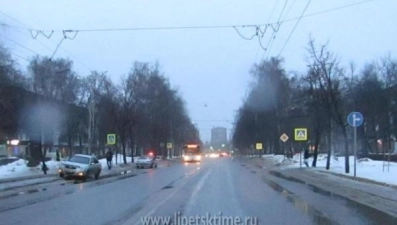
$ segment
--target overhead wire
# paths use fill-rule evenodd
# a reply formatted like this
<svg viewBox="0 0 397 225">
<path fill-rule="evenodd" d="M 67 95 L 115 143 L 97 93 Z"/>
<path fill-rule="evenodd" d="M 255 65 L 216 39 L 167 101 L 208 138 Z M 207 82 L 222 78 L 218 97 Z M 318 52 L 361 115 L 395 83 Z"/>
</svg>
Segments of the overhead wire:
<svg viewBox="0 0 397 225">
<path fill-rule="evenodd" d="M 240 33 L 240 31 L 236 28 L 238 27 L 233 27 L 240 37 L 246 40 L 252 40 L 257 34 L 258 33 L 254 33 L 251 37 L 246 37 Z"/>
<path fill-rule="evenodd" d="M 31 49 L 11 39 L 4 36 L 1 38 L 3 38 L 13 43 L 26 50 L 36 55 L 38 55 L 40 54 Z"/>
<path fill-rule="evenodd" d="M 57 45 L 56 49 L 59 49 L 58 48 L 64 52 L 72 58 L 77 62 L 87 69 L 89 72 L 94 71 L 85 64 L 85 63 L 80 60 L 75 56 L 65 49 L 59 46 L 58 47 L 59 42 L 58 44 L 51 39 L 50 39 L 52 35 L 55 31 L 51 30 L 49 35 L 45 34 L 46 31 L 37 30 L 32 28 L 27 24 L 7 14 L 2 11 L 0 11 L 0 15 L 1 14 L 25 27 L 23 28 L 24 27 L 9 26 L 13 28 L 19 28 L 14 30 L 16 30 L 21 33 L 23 33 L 22 30 L 26 30 L 29 32 L 33 39 L 34 39 L 41 45 L 50 51 L 54 50 L 52 49 L 43 43 L 38 39 L 37 38 L 38 35 L 41 34 L 51 41 L 53 44 Z M 76 38 L 78 31 L 76 31 L 74 36 L 66 38 L 73 40 Z M 63 31 L 64 37 L 66 36 L 65 32 L 69 32 L 67 31 Z M 32 34 L 35 30 L 37 33 L 36 35 Z M 55 53 L 58 50 L 54 51 Z M 22 58 L 25 59 L 26 61 L 26 58 Z M 35 36 L 37 36 L 36 37 L 32 37 Z M 34 53 L 37 54 L 39 53 Z"/>
<path fill-rule="evenodd" d="M 293 2 L 287 11 L 282 20 L 279 20 L 282 16 L 288 1 L 285 3 L 281 13 L 277 22 L 271 23 L 270 20 L 279 1 L 277 0 L 270 15 L 268 24 L 250 25 L 223 25 L 211 26 L 213 25 L 205 26 L 191 26 L 169 27 L 143 27 L 121 28 L 113 28 L 91 29 L 79 29 L 75 30 L 71 29 L 65 30 L 44 30 L 32 29 L 28 25 L 13 17 L 1 11 L 0 13 L 9 18 L 19 23 L 25 27 L 25 28 L 17 26 L 8 26 L 10 27 L 20 29 L 24 29 L 29 31 L 33 37 L 41 34 L 51 40 L 50 38 L 54 32 L 75 32 L 75 36 L 79 32 L 103 32 L 126 31 L 158 30 L 169 30 L 192 29 L 219 29 L 234 28 L 241 37 L 248 40 L 258 35 L 259 41 L 259 47 L 266 50 L 262 58 L 262 61 L 266 54 L 269 54 L 271 48 L 274 41 L 274 35 L 280 27 L 280 25 L 287 22 L 296 21 L 294 28 L 284 45 L 285 45 L 287 44 L 290 38 L 294 32 L 301 19 L 326 13 L 354 6 L 371 2 L 376 0 L 366 0 L 337 7 L 304 15 L 305 9 L 301 16 L 293 18 L 285 19 L 296 1 Z M 266 47 L 263 45 L 258 32 L 258 26 L 260 31 L 260 27 L 268 28 L 270 25 L 273 29 L 272 37 Z M 245 28 L 248 27 L 255 27 L 257 28 L 254 35 L 248 38 L 241 34 L 241 32 L 236 28 Z M 88 70 L 93 71 L 80 61 L 77 61 L 84 65 Z M 61 49 L 68 54 L 72 56 L 71 54 L 62 48 Z M 281 49 L 279 56 L 281 54 L 285 47 L 285 46 Z M 32 32 L 38 32 L 33 36 Z M 262 38 L 265 34 L 261 32 Z M 50 32 L 50 34 L 46 34 L 46 32 Z M 73 40 L 75 38 L 68 38 Z M 74 55 L 73 58 L 77 58 Z"/>
<path fill-rule="evenodd" d="M 0 14 L 2 14 L 10 19 L 15 21 L 24 26 L 27 28 L 29 28 L 29 26 L 28 25 L 13 17 L 7 14 L 2 11 L 0 11 Z"/>
<path fill-rule="evenodd" d="M 261 24 L 239 25 L 218 25 L 212 26 L 214 25 L 200 26 L 174 26 L 176 27 L 171 26 L 167 27 L 168 26 L 162 27 L 142 27 L 120 28 L 108 28 L 86 29 L 78 29 L 56 30 L 50 30 L 30 29 L 30 30 L 46 32 L 62 32 L 67 31 L 72 32 L 70 31 L 89 32 L 104 32 L 127 31 L 131 31 L 154 30 L 170 30 L 193 29 L 217 29 L 238 27 L 242 28 L 247 27 L 254 27 L 259 26 L 261 27 L 294 21 L 304 18 L 313 16 L 334 11 L 354 6 L 374 1 L 376 0 L 365 0 L 363 1 L 349 4 L 341 6 L 326 10 L 320 11 L 305 15 L 302 18 L 298 17 L 283 20 L 276 22 L 265 24 Z M 16 28 L 22 28 L 17 26 L 10 26 Z M 27 29 L 26 27 L 21 29 Z"/>
<path fill-rule="evenodd" d="M 13 53 L 9 53 L 12 55 L 24 60 L 28 62 L 30 62 L 30 60 L 17 54 L 12 52 Z"/>
<path fill-rule="evenodd" d="M 282 20 L 284 24 L 285 21 L 286 23 L 286 18 L 289 13 L 295 4 L 296 2 L 296 0 L 294 0 L 288 9 Z"/>
<path fill-rule="evenodd" d="M 308 8 L 312 0 L 309 0 L 304 9 L 302 12 L 301 16 L 300 17 L 295 24 L 287 39 L 283 45 L 278 55 L 277 54 L 278 58 L 282 53 L 290 39 L 296 29 L 296 28 L 303 17 L 304 14 Z"/>
<path fill-rule="evenodd" d="M 274 40 L 276 36 L 275 36 L 278 31 L 278 30 L 280 27 L 282 22 L 280 22 L 282 16 L 287 4 L 288 4 L 288 0 L 286 0 L 284 5 L 279 16 L 278 21 L 277 19 L 278 29 L 275 31 L 274 29 L 273 32 L 266 47 L 266 51 L 264 53 L 262 57 L 261 62 L 264 60 L 265 56 L 269 55 L 270 50 L 272 47 Z"/>
<path fill-rule="evenodd" d="M 327 13 L 351 7 L 367 3 L 374 1 L 376 0 L 365 0 L 363 1 L 362 1 L 345 5 L 329 9 L 321 11 L 315 12 L 308 14 L 305 15 L 301 17 L 296 17 L 284 20 L 283 22 L 289 22 L 298 20 L 304 18 L 310 17 Z"/>
<path fill-rule="evenodd" d="M 268 23 L 270 23 L 270 21 L 276 8 L 278 4 L 279 0 L 276 0 L 276 1 L 271 12 L 269 16 Z"/>
<path fill-rule="evenodd" d="M 268 19 L 268 24 L 270 24 L 271 19 L 276 8 L 278 4 L 279 0 L 276 0 L 276 2 L 274 4 Z M 264 47 L 264 45 L 263 47 L 261 41 L 256 52 L 255 57 L 255 63 L 257 60 L 258 54 L 260 49 L 262 49 L 263 51 Z M 266 52 L 266 50 L 264 50 L 264 51 Z"/>
</svg>

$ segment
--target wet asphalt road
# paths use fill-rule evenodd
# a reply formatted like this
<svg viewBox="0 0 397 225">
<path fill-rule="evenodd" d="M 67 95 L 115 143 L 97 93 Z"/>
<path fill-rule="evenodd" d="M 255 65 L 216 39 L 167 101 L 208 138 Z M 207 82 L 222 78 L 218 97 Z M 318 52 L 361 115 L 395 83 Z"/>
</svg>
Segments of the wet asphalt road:
<svg viewBox="0 0 397 225">
<path fill-rule="evenodd" d="M 205 220 L 211 216 L 238 217 L 243 221 L 254 222 L 258 224 L 292 224 L 296 225 L 305 224 L 378 224 L 368 216 L 368 212 L 362 210 L 351 203 L 314 190 L 304 185 L 269 175 L 263 175 L 263 169 L 257 168 L 240 161 L 234 161 L 230 158 L 207 158 L 200 164 L 192 163 L 188 164 L 176 163 L 169 167 L 143 170 L 135 176 L 127 174 L 115 177 L 85 182 L 77 182 L 60 180 L 35 186 L 27 191 L 12 197 L 0 199 L 0 224 L 55 224 L 59 225 L 70 224 L 121 224 L 140 224 L 141 219 L 147 217 L 167 217 L 182 222 L 189 216 L 194 217 L 199 216 L 193 224 L 205 224 Z M 213 217 L 209 224 L 220 224 Z"/>
</svg>

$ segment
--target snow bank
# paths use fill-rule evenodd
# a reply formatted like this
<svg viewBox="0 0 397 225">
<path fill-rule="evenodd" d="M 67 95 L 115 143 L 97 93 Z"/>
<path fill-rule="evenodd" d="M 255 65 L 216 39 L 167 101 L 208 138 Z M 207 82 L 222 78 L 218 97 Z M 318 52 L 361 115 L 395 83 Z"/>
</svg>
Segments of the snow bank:
<svg viewBox="0 0 397 225">
<path fill-rule="evenodd" d="M 390 184 L 397 185 L 397 181 L 396 177 L 397 171 L 397 163 L 393 162 L 375 161 L 368 158 L 362 158 L 357 160 L 356 165 L 356 177 L 364 178 L 376 181 Z M 349 157 L 350 173 L 348 174 L 345 173 L 345 157 L 332 157 L 330 163 L 331 165 L 330 170 L 326 170 L 327 154 L 321 154 L 318 156 L 316 168 L 310 167 L 311 169 L 335 173 L 350 176 L 354 176 L 354 156 Z M 283 168 L 293 168 L 306 167 L 303 163 L 303 154 L 301 159 L 299 154 L 295 154 L 293 159 L 284 159 L 283 161 L 282 155 L 267 155 L 262 157 L 266 159 L 275 161 L 273 162 Z M 309 166 L 311 166 L 313 159 L 311 156 L 309 159 Z"/>
<path fill-rule="evenodd" d="M 41 162 L 38 166 L 34 167 L 27 167 L 26 164 L 28 162 L 23 159 L 20 159 L 16 161 L 6 165 L 0 166 L 0 179 L 5 178 L 12 178 L 24 176 L 29 176 L 34 175 L 43 174 L 43 171 L 41 169 Z M 46 172 L 51 173 L 56 173 L 59 166 L 60 162 L 51 160 L 51 161 L 46 162 L 46 164 L 49 170 Z"/>
</svg>

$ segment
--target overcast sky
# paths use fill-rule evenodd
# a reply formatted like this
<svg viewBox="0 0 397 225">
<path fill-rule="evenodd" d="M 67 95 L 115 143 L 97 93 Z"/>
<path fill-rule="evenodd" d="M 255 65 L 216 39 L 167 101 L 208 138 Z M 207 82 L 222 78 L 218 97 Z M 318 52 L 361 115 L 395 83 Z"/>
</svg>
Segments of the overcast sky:
<svg viewBox="0 0 397 225">
<path fill-rule="evenodd" d="M 311 35 L 320 45 L 329 42 L 329 48 L 339 56 L 345 65 L 354 60 L 359 66 L 390 53 L 396 58 L 397 52 L 396 38 L 397 0 L 312 0 L 305 13 L 312 16 L 303 17 L 287 42 L 288 37 L 308 2 L 307 0 L 216 0 L 190 0 L 168 1 L 164 0 L 136 1 L 119 0 L 115 1 L 81 0 L 55 1 L 56 0 L 38 1 L 0 0 L 0 21 L 9 25 L 1 30 L 0 40 L 11 52 L 24 69 L 27 64 L 27 60 L 35 54 L 51 56 L 62 37 L 62 32 L 55 32 L 49 39 L 40 33 L 34 40 L 28 29 L 48 30 L 43 34 L 50 35 L 50 31 L 130 28 L 200 27 L 207 26 L 212 28 L 200 29 L 176 29 L 79 32 L 74 40 L 65 40 L 54 57 L 68 57 L 74 61 L 74 69 L 82 76 L 86 76 L 91 70 L 108 71 L 115 83 L 130 70 L 133 61 L 153 62 L 158 61 L 161 65 L 165 76 L 169 78 L 173 87 L 178 89 L 186 101 L 188 110 L 193 121 L 199 128 L 203 140 L 210 140 L 210 129 L 215 126 L 227 127 L 230 134 L 236 110 L 240 107 L 248 89 L 251 78 L 249 72 L 254 63 L 258 63 L 264 58 L 280 55 L 285 58 L 285 66 L 288 71 L 298 71 L 303 73 L 306 69 L 305 55 L 307 43 Z M 264 47 L 269 46 L 267 52 L 262 49 L 257 38 L 250 41 L 242 38 L 232 27 L 243 25 L 262 25 L 277 22 L 279 18 L 287 21 L 282 23 L 273 42 L 269 42 L 274 30 L 268 28 L 262 41 Z M 245 37 L 250 37 L 255 33 L 255 29 L 238 27 L 238 31 Z M 338 9 L 337 8 L 361 2 L 365 3 Z"/>
</svg>

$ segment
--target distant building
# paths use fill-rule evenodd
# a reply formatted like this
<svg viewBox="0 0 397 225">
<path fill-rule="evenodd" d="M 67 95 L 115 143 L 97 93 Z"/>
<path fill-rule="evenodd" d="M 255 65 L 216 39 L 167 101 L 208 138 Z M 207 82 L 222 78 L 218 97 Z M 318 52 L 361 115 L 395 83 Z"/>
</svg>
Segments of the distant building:
<svg viewBox="0 0 397 225">
<path fill-rule="evenodd" d="M 214 127 L 216 128 L 212 128 L 211 133 L 211 145 L 214 149 L 218 149 L 222 148 L 222 145 L 226 146 L 227 142 L 227 129 L 223 127 Z"/>
</svg>

